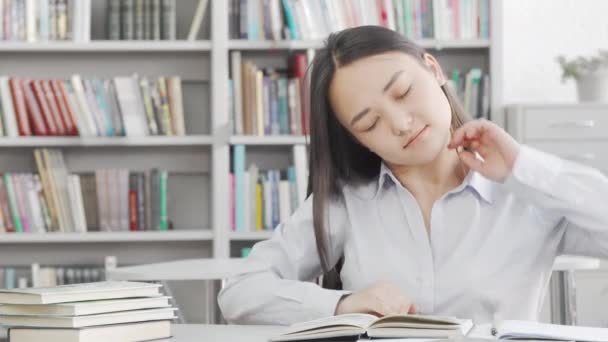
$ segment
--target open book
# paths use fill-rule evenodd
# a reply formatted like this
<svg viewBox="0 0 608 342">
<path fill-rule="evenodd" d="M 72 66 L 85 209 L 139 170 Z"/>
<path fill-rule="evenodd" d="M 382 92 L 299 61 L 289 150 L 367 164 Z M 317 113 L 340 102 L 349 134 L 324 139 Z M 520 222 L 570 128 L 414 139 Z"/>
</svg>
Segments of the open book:
<svg viewBox="0 0 608 342">
<path fill-rule="evenodd" d="M 285 333 L 271 339 L 272 342 L 287 341 L 296 341 L 348 337 L 358 337 L 365 336 L 371 338 L 448 338 L 465 336 L 473 326 L 472 320 L 463 320 L 451 317 L 447 317 L 416 315 L 396 315 L 379 318 L 375 316 L 366 314 L 346 314 L 319 319 L 290 326 Z"/>
<path fill-rule="evenodd" d="M 548 324 L 529 321 L 506 320 L 495 323 L 491 333 L 497 338 L 505 340 L 510 339 L 549 340 L 578 341 L 585 342 L 603 342 L 608 341 L 608 329 L 602 328 Z"/>
</svg>

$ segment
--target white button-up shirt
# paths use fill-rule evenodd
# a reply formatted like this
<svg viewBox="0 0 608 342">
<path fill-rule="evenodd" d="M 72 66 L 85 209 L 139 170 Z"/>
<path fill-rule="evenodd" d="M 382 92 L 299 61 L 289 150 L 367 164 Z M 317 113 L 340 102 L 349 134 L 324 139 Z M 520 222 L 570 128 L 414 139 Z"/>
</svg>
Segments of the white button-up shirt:
<svg viewBox="0 0 608 342">
<path fill-rule="evenodd" d="M 595 169 L 570 162 L 522 145 L 511 175 L 504 183 L 494 182 L 471 170 L 461 185 L 445 194 L 433 204 L 430 221 L 430 235 L 426 230 L 421 212 L 414 196 L 404 188 L 386 166 L 382 166 L 378 179 L 363 186 L 344 186 L 342 199 L 331 202 L 329 209 L 329 252 L 332 265 L 344 254 L 341 277 L 345 291 L 323 289 L 311 280 L 319 276 L 321 271 L 312 222 L 312 202 L 310 198 L 285 222 L 279 225 L 270 240 L 257 243 L 247 259 L 257 270 L 232 278 L 217 299 L 228 322 L 256 324 L 289 324 L 333 315 L 338 301 L 343 294 L 363 289 L 379 281 L 395 282 L 415 304 L 419 313 L 471 318 L 477 323 L 486 323 L 496 319 L 536 320 L 546 293 L 553 263 L 557 255 L 566 254 L 608 257 L 608 179 Z"/>
</svg>

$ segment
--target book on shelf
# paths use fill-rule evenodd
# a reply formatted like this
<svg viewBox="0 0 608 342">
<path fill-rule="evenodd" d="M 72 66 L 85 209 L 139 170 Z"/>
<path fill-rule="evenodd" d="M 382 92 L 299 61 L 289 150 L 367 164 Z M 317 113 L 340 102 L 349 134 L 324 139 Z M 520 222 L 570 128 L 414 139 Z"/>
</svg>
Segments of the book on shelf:
<svg viewBox="0 0 608 342">
<path fill-rule="evenodd" d="M 309 131 L 309 114 L 303 99 L 304 79 L 308 62 L 307 54 L 297 53 L 290 57 L 289 67 L 285 70 L 267 68 L 261 69 L 252 62 L 243 59 L 240 51 L 231 51 L 231 79 L 229 83 L 232 87 L 228 92 L 232 94 L 230 103 L 232 124 L 234 134 L 263 136 L 272 135 L 307 135 Z"/>
<path fill-rule="evenodd" d="M 107 39 L 112 40 L 176 40 L 176 10 L 177 0 L 109 0 L 106 7 L 107 29 Z"/>
<path fill-rule="evenodd" d="M 75 73 L 69 80 L 45 80 L 0 76 L 0 136 L 12 137 L 27 136 L 80 136 L 84 137 L 111 136 L 146 136 L 151 135 L 182 136 L 186 134 L 185 129 L 182 86 L 181 78 L 177 76 L 166 77 L 126 76 L 118 76 L 110 79 L 84 78 Z"/>
<path fill-rule="evenodd" d="M 23 267 L 16 268 L 14 267 L 8 267 L 0 268 L 0 288 L 10 289 L 29 286 L 36 287 L 45 287 L 70 284 L 96 282 L 105 280 L 105 268 L 94 266 L 46 266 L 42 267 L 37 263 L 32 263 L 29 268 Z M 18 286 L 19 278 L 26 278 L 25 286 Z"/>
<path fill-rule="evenodd" d="M 573 326 L 542 323 L 529 321 L 509 320 L 495 322 L 491 328 L 491 333 L 494 338 L 505 340 L 533 340 L 576 341 L 599 342 L 608 340 L 608 329 L 597 327 Z"/>
<path fill-rule="evenodd" d="M 452 69 L 451 78 L 448 79 L 448 84 L 456 93 L 461 100 L 465 111 L 470 114 L 473 118 L 490 118 L 490 76 L 479 68 L 471 68 L 468 72 L 464 73 L 458 69 Z"/>
<path fill-rule="evenodd" d="M 130 171 L 126 169 L 96 169 L 93 173 L 69 174 L 61 151 L 50 149 L 35 149 L 34 156 L 38 174 L 24 173 L 3 173 L 0 178 L 0 233 L 25 233 L 111 231 L 141 231 L 146 230 L 165 231 L 171 229 L 172 225 L 167 212 L 167 186 L 168 172 L 164 170 Z"/>
<path fill-rule="evenodd" d="M 32 43 L 38 42 L 61 41 L 89 42 L 91 34 L 91 0 L 5 0 L 0 2 L 0 41 L 16 41 Z"/>
<path fill-rule="evenodd" d="M 229 5 L 229 29 L 231 39 L 264 40 L 322 40 L 330 33 L 357 26 L 368 25 L 382 26 L 397 31 L 412 39 L 435 39 L 439 40 L 476 39 L 489 39 L 490 0 L 471 1 L 463 0 L 380 0 L 376 1 L 358 0 L 331 1 L 319 0 L 267 0 L 262 2 L 257 0 L 230 0 Z"/>
<path fill-rule="evenodd" d="M 171 336 L 171 322 L 175 317 L 176 308 L 171 307 L 170 297 L 162 296 L 160 292 L 161 285 L 147 283 L 107 281 L 93 283 L 9 290 L 0 290 L 0 323 L 8 327 L 10 340 L 19 342 L 30 341 L 105 341 L 113 335 L 122 340 L 127 336 L 148 339 L 166 338 Z"/>
<path fill-rule="evenodd" d="M 283 334 L 270 338 L 272 342 L 314 340 L 340 338 L 369 338 L 373 339 L 390 338 L 410 338 L 439 339 L 456 338 L 466 336 L 473 327 L 473 321 L 451 317 L 420 315 L 392 315 L 379 318 L 373 315 L 365 314 L 344 314 L 296 324 L 289 327 Z"/>
<path fill-rule="evenodd" d="M 296 164 L 283 170 L 272 169 L 268 170 L 260 170 L 256 164 L 251 163 L 247 167 L 245 146 L 236 144 L 233 148 L 233 172 L 230 176 L 232 188 L 230 196 L 232 205 L 231 230 L 240 232 L 272 230 L 280 223 L 288 219 L 302 202 L 305 195 L 299 192 L 307 190 L 302 188 L 302 183 L 306 184 L 307 179 L 303 179 L 306 174 L 306 156 L 301 154 L 306 152 L 305 146 L 294 147 L 294 157 Z"/>
</svg>

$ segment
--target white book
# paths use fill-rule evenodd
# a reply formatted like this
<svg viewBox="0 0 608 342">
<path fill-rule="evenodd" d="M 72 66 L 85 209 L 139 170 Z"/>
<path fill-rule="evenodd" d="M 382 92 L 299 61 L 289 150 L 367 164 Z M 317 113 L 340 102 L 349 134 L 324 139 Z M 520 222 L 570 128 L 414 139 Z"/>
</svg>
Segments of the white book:
<svg viewBox="0 0 608 342">
<path fill-rule="evenodd" d="M 161 284 L 154 284 L 138 282 L 113 281 L 67 285 L 52 287 L 31 288 L 12 290 L 0 289 L 0 303 L 5 304 L 49 304 L 91 300 L 112 299 L 135 297 L 145 297 L 160 296 L 159 288 Z"/>
<path fill-rule="evenodd" d="M 40 265 L 37 263 L 33 263 L 30 267 L 31 277 L 32 283 L 32 287 L 39 287 L 40 285 Z M 2 307 L 1 305 L 0 308 Z"/>
<path fill-rule="evenodd" d="M 290 186 L 289 182 L 286 180 L 279 180 L 279 198 L 280 218 L 280 222 L 284 222 L 288 219 L 291 214 Z"/>
<path fill-rule="evenodd" d="M 120 109 L 123 116 L 123 121 L 125 133 L 126 136 L 146 136 L 148 133 L 147 124 L 143 107 L 140 108 L 137 89 L 136 81 L 131 77 L 114 77 L 114 83 Z"/>
<path fill-rule="evenodd" d="M 36 16 L 37 10 L 37 5 L 38 1 L 34 0 L 26 0 L 25 4 L 26 8 L 26 29 L 27 41 L 31 43 L 37 41 L 37 32 L 36 28 L 37 20 Z"/>
<path fill-rule="evenodd" d="M 207 7 L 208 0 L 199 0 L 192 23 L 190 27 L 189 33 L 186 40 L 192 41 L 196 40 L 203 20 L 208 6 Z"/>
<path fill-rule="evenodd" d="M 81 3 L 80 5 L 79 12 L 76 12 L 76 16 L 78 16 L 81 18 L 79 27 L 75 28 L 80 32 L 78 37 L 77 42 L 86 43 L 90 42 L 91 32 L 91 15 L 92 9 L 91 4 L 92 6 L 91 0 L 79 0 L 74 3 Z"/>
<path fill-rule="evenodd" d="M 495 323 L 491 333 L 498 339 L 514 339 L 537 340 L 568 340 L 575 341 L 598 342 L 608 341 L 608 329 L 595 327 L 571 326 L 550 324 L 528 321 L 506 320 Z"/>
<path fill-rule="evenodd" d="M 95 122 L 92 110 L 89 106 L 86 96 L 81 76 L 76 74 L 71 77 L 72 86 L 78 106 L 78 111 L 80 114 L 80 119 L 82 119 L 87 127 L 87 132 L 90 132 L 92 136 L 100 136 L 102 132 L 98 128 Z"/>
<path fill-rule="evenodd" d="M 8 334 L 11 342 L 36 342 L 40 341 L 55 342 L 102 342 L 113 341 L 117 342 L 124 341 L 144 341 L 162 339 L 168 338 L 172 336 L 171 329 L 171 323 L 168 319 L 161 321 L 153 321 L 102 326 L 74 329 L 42 328 L 32 328 L 18 327 L 9 329 Z"/>
<path fill-rule="evenodd" d="M 31 209 L 32 227 L 32 232 L 41 233 L 46 232 L 44 220 L 39 198 L 38 194 L 40 190 L 37 186 L 37 183 L 34 178 L 34 175 L 28 174 L 25 178 L 27 193 L 28 200 L 30 204 Z"/>
<path fill-rule="evenodd" d="M 308 178 L 308 170 L 307 153 L 306 146 L 298 144 L 293 146 L 293 157 L 296 176 L 296 180 L 298 196 L 298 206 L 302 204 L 306 197 Z"/>
<path fill-rule="evenodd" d="M 373 315 L 365 314 L 347 314 L 328 317 L 292 325 L 281 335 L 269 339 L 274 342 L 285 341 L 292 341 L 316 339 L 327 339 L 345 337 L 390 338 L 432 338 L 439 339 L 456 338 L 466 336 L 473 326 L 472 321 L 451 317 L 416 315 L 395 315 L 379 318 Z"/>
<path fill-rule="evenodd" d="M 77 213 L 76 218 L 76 231 L 84 233 L 87 229 L 86 219 L 83 201 L 82 190 L 81 185 L 80 176 L 76 175 L 72 175 L 72 179 L 75 195 L 75 205 L 74 209 Z"/>
<path fill-rule="evenodd" d="M 284 25 L 283 23 L 282 10 L 281 0 L 269 0 L 270 14 L 271 20 L 271 28 L 272 36 L 274 40 L 282 40 L 282 29 Z"/>
<path fill-rule="evenodd" d="M 61 328 L 78 328 L 103 325 L 160 320 L 167 320 L 175 318 L 175 308 L 162 308 L 158 309 L 150 309 L 126 311 L 120 312 L 81 316 L 28 316 L 6 315 L 0 316 L 0 324 L 11 326 L 38 327 Z"/>
<path fill-rule="evenodd" d="M 120 188 L 119 173 L 117 169 L 105 169 L 106 175 L 105 180 L 108 191 L 106 191 L 107 215 L 107 219 L 109 231 L 118 231 L 120 223 L 119 215 L 120 197 Z"/>
<path fill-rule="evenodd" d="M 0 93 L 3 116 L 2 119 L 6 136 L 11 137 L 18 137 L 19 133 L 17 125 L 16 116 L 14 109 L 12 98 L 9 86 L 9 77 L 3 75 L 0 79 Z"/>
<path fill-rule="evenodd" d="M 181 79 L 178 75 L 170 78 L 168 90 L 170 99 L 171 111 L 173 127 L 175 135 L 182 136 L 186 135 L 184 116 L 183 96 Z"/>
<path fill-rule="evenodd" d="M 388 27 L 392 30 L 396 30 L 397 28 L 396 26 L 395 13 L 392 2 L 391 0 L 384 0 L 385 4 L 386 12 L 387 10 Z"/>
<path fill-rule="evenodd" d="M 110 226 L 108 218 L 108 208 L 107 191 L 106 170 L 102 169 L 97 169 L 99 170 L 95 170 L 95 176 L 97 197 L 98 209 L 98 218 L 99 230 L 103 232 L 106 231 L 110 231 Z"/>
<path fill-rule="evenodd" d="M 110 300 L 101 300 L 39 305 L 28 305 L 10 304 L 0 306 L 0 315 L 19 315 L 34 316 L 38 315 L 55 316 L 78 316 L 117 312 L 135 310 L 170 307 L 169 296 L 159 296 L 157 297 L 141 298 L 133 298 Z"/>
<path fill-rule="evenodd" d="M 235 130 L 234 134 L 242 135 L 244 130 L 243 125 L 243 112 L 242 85 L 241 52 L 239 51 L 231 51 L 231 63 L 233 91 L 233 97 L 232 101 L 233 101 L 234 124 Z"/>
<path fill-rule="evenodd" d="M 432 0 L 433 2 L 433 11 L 434 37 L 436 40 L 440 40 L 444 38 L 443 35 L 443 26 L 442 28 L 443 19 L 442 8 L 441 10 L 443 0 Z"/>
</svg>

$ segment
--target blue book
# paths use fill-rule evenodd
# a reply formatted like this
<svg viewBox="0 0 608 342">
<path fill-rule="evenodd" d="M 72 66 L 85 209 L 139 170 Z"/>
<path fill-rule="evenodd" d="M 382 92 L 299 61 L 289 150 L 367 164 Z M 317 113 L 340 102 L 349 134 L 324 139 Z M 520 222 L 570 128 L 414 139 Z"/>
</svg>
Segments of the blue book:
<svg viewBox="0 0 608 342">
<path fill-rule="evenodd" d="M 235 179 L 235 231 L 245 231 L 246 216 L 245 209 L 245 198 L 247 191 L 245 184 L 245 145 L 235 145 L 233 149 L 233 171 Z"/>
<path fill-rule="evenodd" d="M 13 268 L 9 267 L 5 268 L 5 282 L 4 287 L 7 289 L 14 289 L 16 286 L 16 282 L 15 269 Z"/>
<path fill-rule="evenodd" d="M 288 29 L 289 29 L 290 39 L 293 40 L 297 40 L 301 39 L 298 28 L 297 28 L 294 17 L 294 12 L 289 0 L 282 0 L 284 11 Z"/>
<path fill-rule="evenodd" d="M 111 113 L 110 113 L 108 105 L 106 101 L 106 95 L 104 91 L 103 83 L 99 79 L 95 79 L 93 82 L 94 89 L 97 102 L 102 112 L 105 124 L 106 130 L 106 136 L 113 136 L 115 135 L 113 126 L 112 117 Z"/>
<path fill-rule="evenodd" d="M 273 170 L 269 172 L 271 176 L 272 206 L 272 229 L 276 228 L 280 222 L 280 209 L 279 192 L 280 170 Z"/>
<path fill-rule="evenodd" d="M 292 213 L 297 209 L 298 205 L 297 185 L 296 180 L 296 176 L 295 167 L 292 166 L 287 169 L 287 179 L 289 183 L 290 195 L 290 212 Z"/>
</svg>

